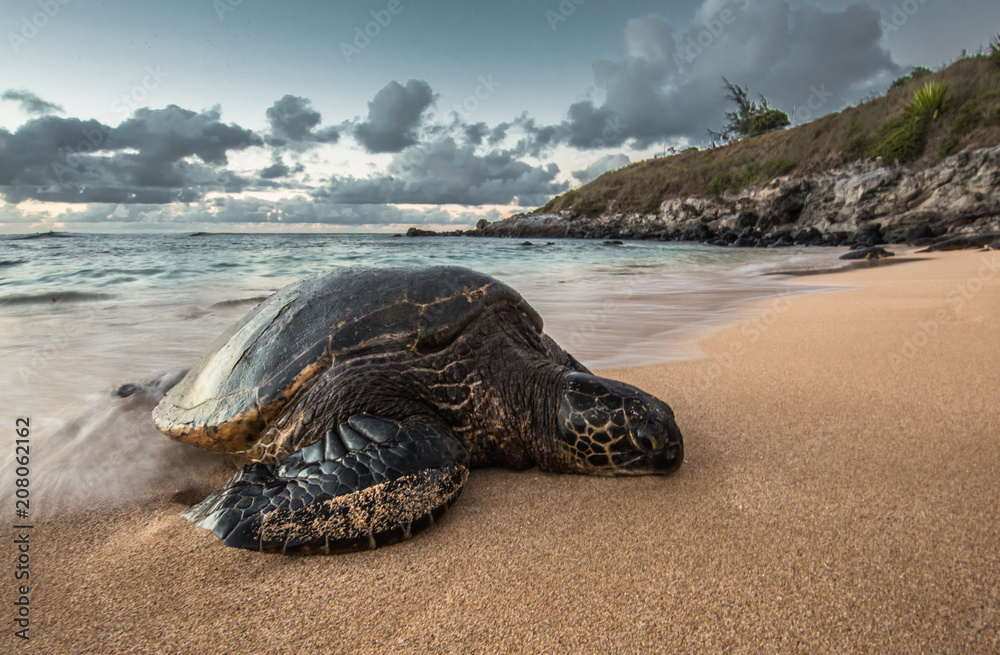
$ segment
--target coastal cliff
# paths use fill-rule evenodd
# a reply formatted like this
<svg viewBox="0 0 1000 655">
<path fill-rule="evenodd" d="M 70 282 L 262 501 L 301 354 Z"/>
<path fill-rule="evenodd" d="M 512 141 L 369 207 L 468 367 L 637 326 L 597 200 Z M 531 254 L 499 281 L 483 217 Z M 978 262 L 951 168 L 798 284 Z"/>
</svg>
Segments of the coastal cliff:
<svg viewBox="0 0 1000 655">
<path fill-rule="evenodd" d="M 812 175 L 779 177 L 766 184 L 715 197 L 687 197 L 666 199 L 654 213 L 607 213 L 590 217 L 575 209 L 548 214 L 517 214 L 496 222 L 480 221 L 474 230 L 439 233 L 411 228 L 410 236 L 437 234 L 495 237 L 548 238 L 656 239 L 667 241 L 697 241 L 726 246 L 857 245 L 896 243 L 928 244 L 956 237 L 1000 234 L 1000 146 L 960 152 L 922 170 L 900 165 L 887 166 L 879 160 L 867 160 Z"/>
<path fill-rule="evenodd" d="M 645 159 L 605 173 L 550 200 L 541 208 L 491 223 L 481 219 L 474 230 L 447 232 L 451 235 L 533 238 L 655 239 L 669 241 L 695 241 L 724 246 L 846 245 L 858 247 L 892 243 L 928 244 L 962 237 L 973 247 L 989 241 L 1000 229 L 1000 44 L 992 53 L 965 57 L 937 72 L 918 68 L 894 81 L 886 93 L 789 129 L 777 129 L 708 149 L 686 148 L 670 156 Z M 414 227 L 409 235 L 434 234 Z"/>
</svg>

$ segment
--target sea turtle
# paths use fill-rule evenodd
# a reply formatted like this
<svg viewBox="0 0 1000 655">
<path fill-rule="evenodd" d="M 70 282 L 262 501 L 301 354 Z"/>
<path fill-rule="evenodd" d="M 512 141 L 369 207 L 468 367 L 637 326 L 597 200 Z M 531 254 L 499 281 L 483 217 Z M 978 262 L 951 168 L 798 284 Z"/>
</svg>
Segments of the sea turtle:
<svg viewBox="0 0 1000 655">
<path fill-rule="evenodd" d="M 397 542 L 432 524 L 457 498 L 472 466 L 495 465 L 601 475 L 669 474 L 683 461 L 682 438 L 669 405 L 633 386 L 595 376 L 544 333 L 542 319 L 516 291 L 494 278 L 462 267 L 347 268 L 317 275 L 277 291 L 219 337 L 203 357 L 152 411 L 156 427 L 175 440 L 214 450 L 246 453 L 252 460 L 224 486 L 184 513 L 193 522 L 212 531 L 231 546 L 268 551 L 347 551 Z"/>
</svg>

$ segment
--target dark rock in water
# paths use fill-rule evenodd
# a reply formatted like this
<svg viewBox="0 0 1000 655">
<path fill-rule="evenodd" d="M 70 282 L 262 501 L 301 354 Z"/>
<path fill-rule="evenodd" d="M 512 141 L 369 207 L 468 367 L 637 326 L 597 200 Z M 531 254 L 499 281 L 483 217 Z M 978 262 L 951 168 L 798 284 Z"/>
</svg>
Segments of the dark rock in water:
<svg viewBox="0 0 1000 655">
<path fill-rule="evenodd" d="M 993 233 L 974 236 L 966 236 L 953 238 L 933 244 L 919 252 L 949 251 L 976 248 L 981 248 L 992 243 L 1000 238 L 1000 234 Z"/>
<path fill-rule="evenodd" d="M 789 247 L 794 246 L 794 242 L 786 236 L 782 236 L 782 237 L 772 243 L 770 247 Z"/>
<path fill-rule="evenodd" d="M 620 240 L 605 240 L 604 242 L 603 240 L 603 245 L 612 245 L 616 246 L 620 245 L 624 245 L 624 242 Z"/>
<path fill-rule="evenodd" d="M 117 395 L 122 398 L 127 398 L 144 390 L 141 384 L 128 383 L 120 386 L 116 391 Z"/>
<path fill-rule="evenodd" d="M 755 240 L 749 237 L 745 236 L 740 236 L 732 245 L 735 247 L 754 247 L 756 244 Z"/>
<path fill-rule="evenodd" d="M 456 230 L 439 232 L 432 230 L 427 230 L 415 227 L 411 227 L 406 231 L 406 236 L 411 237 L 442 236 L 467 236 L 466 232 L 462 230 Z"/>
<path fill-rule="evenodd" d="M 520 244 L 522 246 L 533 246 L 534 244 L 530 241 L 525 241 Z"/>
<path fill-rule="evenodd" d="M 402 237 L 404 235 L 397 233 L 392 235 L 392 238 Z"/>
<path fill-rule="evenodd" d="M 876 246 L 877 247 L 863 248 L 846 253 L 839 258 L 842 260 L 873 260 L 895 256 L 895 253 L 886 250 L 882 247 Z"/>
<path fill-rule="evenodd" d="M 551 245 L 555 245 L 555 243 L 551 241 L 547 241 L 545 245 L 547 246 Z"/>
</svg>

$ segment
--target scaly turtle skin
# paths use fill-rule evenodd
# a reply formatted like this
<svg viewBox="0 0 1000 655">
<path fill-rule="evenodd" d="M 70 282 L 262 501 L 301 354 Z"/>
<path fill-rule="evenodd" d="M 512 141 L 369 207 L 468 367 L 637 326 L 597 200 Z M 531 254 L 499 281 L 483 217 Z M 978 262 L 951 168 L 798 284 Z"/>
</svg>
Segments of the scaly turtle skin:
<svg viewBox="0 0 1000 655">
<path fill-rule="evenodd" d="M 669 474 L 683 461 L 682 437 L 667 404 L 629 385 L 595 376 L 542 332 L 542 320 L 520 295 L 498 280 L 462 267 L 345 269 L 314 276 L 275 293 L 217 339 L 209 351 L 153 410 L 156 426 L 173 439 L 210 449 L 246 453 L 252 460 L 221 489 L 184 513 L 192 522 L 211 530 L 231 546 L 269 551 L 348 551 L 400 541 L 431 524 L 456 500 L 472 466 L 497 465 L 599 475 Z"/>
</svg>

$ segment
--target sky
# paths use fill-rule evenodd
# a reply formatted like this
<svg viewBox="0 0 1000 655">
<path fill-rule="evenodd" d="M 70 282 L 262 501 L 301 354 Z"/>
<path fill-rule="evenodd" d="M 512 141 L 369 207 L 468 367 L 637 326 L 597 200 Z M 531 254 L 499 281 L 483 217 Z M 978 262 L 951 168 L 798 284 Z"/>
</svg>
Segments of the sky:
<svg viewBox="0 0 1000 655">
<path fill-rule="evenodd" d="M 412 225 L 442 229 L 465 227 L 532 208 L 609 170 L 680 147 L 707 145 L 708 131 L 726 123 L 722 76 L 764 95 L 799 124 L 856 103 L 917 66 L 938 68 L 986 45 L 1000 32 L 1000 3 L 995 0 L 694 0 L 615 2 L 608 0 L 511 0 L 488 3 L 448 0 L 372 0 L 361 2 L 230 0 L 4 0 L 0 19 L 0 234 L 45 231 L 136 232 L 191 231 L 399 232 Z"/>
</svg>

